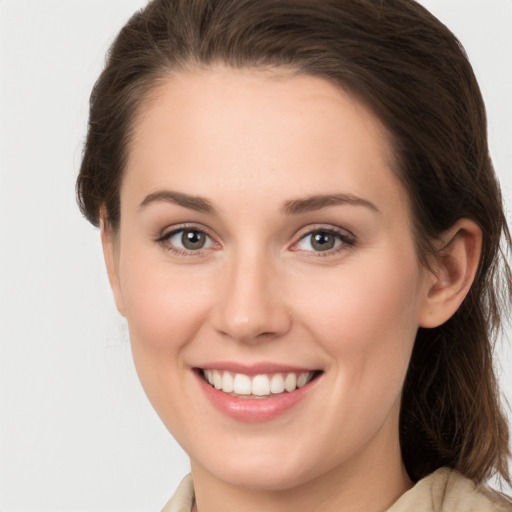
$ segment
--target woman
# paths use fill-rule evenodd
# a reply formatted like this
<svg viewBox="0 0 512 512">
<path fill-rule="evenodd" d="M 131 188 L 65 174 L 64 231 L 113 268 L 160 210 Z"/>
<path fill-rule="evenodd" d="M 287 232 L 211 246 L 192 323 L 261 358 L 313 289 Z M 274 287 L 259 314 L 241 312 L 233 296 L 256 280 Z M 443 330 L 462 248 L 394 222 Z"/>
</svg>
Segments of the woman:
<svg viewBox="0 0 512 512">
<path fill-rule="evenodd" d="M 499 325 L 503 306 L 510 302 L 510 271 L 500 252 L 500 240 L 510 238 L 487 146 L 484 107 L 473 72 L 455 36 L 413 0 L 362 0 L 318 2 L 314 0 L 155 0 L 129 21 L 117 38 L 91 97 L 89 132 L 77 186 L 81 210 L 94 225 L 100 226 L 107 268 L 118 310 L 127 318 L 135 364 L 144 389 L 165 425 L 190 456 L 192 471 L 164 511 L 246 510 L 485 511 L 510 510 L 510 501 L 480 484 L 493 472 L 508 480 L 508 435 L 492 368 L 492 337 Z"/>
</svg>

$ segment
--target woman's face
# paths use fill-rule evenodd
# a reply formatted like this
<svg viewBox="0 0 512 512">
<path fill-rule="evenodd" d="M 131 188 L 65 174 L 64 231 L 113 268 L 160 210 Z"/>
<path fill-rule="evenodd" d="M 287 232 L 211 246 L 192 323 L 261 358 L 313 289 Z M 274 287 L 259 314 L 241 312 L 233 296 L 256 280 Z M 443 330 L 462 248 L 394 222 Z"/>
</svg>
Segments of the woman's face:
<svg viewBox="0 0 512 512">
<path fill-rule="evenodd" d="M 417 261 L 406 195 L 393 172 L 393 156 L 387 134 L 377 119 L 362 105 L 323 79 L 275 72 L 218 68 L 209 71 L 184 73 L 169 78 L 142 110 L 137 122 L 121 192 L 121 226 L 112 248 L 106 235 L 107 260 L 118 307 L 128 321 L 135 365 L 146 393 L 166 426 L 189 454 L 193 470 L 228 483 L 262 489 L 287 489 L 328 473 L 347 475 L 382 467 L 399 458 L 398 421 L 401 391 L 416 333 L 425 312 L 430 280 Z"/>
</svg>

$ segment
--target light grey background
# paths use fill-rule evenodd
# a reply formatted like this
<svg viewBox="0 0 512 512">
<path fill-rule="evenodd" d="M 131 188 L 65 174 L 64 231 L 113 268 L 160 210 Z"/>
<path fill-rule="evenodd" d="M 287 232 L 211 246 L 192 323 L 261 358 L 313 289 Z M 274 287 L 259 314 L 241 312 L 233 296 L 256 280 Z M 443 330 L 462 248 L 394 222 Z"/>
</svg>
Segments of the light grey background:
<svg viewBox="0 0 512 512">
<path fill-rule="evenodd" d="M 159 511 L 189 467 L 186 456 L 168 434 L 144 396 L 132 365 L 125 325 L 114 309 L 103 266 L 98 233 L 81 218 L 74 203 L 74 186 L 84 138 L 90 89 L 102 66 L 104 54 L 113 37 L 132 12 L 146 3 L 140 0 L 0 0 L 0 511 Z M 425 0 L 421 1 L 459 36 L 472 60 L 487 104 L 492 155 L 505 192 L 510 217 L 512 193 L 512 0 Z M 501 382 L 505 396 L 512 397 L 511 348 L 501 345 L 498 352 L 502 365 Z"/>
</svg>

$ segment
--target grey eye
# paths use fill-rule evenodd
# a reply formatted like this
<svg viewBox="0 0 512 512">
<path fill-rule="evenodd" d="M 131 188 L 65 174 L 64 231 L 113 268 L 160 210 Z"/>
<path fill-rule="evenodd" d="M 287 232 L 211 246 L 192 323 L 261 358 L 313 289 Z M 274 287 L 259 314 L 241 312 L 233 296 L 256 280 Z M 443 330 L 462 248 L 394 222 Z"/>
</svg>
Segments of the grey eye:
<svg viewBox="0 0 512 512">
<path fill-rule="evenodd" d="M 307 251 L 324 252 L 336 248 L 345 242 L 339 234 L 325 230 L 318 230 L 309 233 L 300 239 L 297 247 L 301 250 Z"/>
<path fill-rule="evenodd" d="M 212 245 L 212 241 L 210 237 L 202 231 L 194 229 L 181 229 L 171 234 L 167 239 L 172 246 L 189 251 L 195 251 L 209 247 Z"/>
<path fill-rule="evenodd" d="M 193 231 L 183 231 L 181 238 L 181 240 L 183 247 L 189 250 L 195 250 L 203 248 L 205 244 L 206 240 L 206 235 L 202 232 L 191 230 Z"/>
<path fill-rule="evenodd" d="M 315 250 L 319 251 L 323 251 L 328 250 L 334 248 L 336 241 L 335 236 L 330 233 L 324 232 L 319 232 L 311 235 L 311 245 Z"/>
</svg>

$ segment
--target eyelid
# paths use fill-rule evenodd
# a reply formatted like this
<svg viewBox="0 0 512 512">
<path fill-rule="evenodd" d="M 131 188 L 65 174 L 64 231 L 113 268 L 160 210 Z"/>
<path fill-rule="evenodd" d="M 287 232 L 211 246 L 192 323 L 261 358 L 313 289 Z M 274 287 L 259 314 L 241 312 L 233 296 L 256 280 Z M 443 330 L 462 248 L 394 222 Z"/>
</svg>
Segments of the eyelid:
<svg viewBox="0 0 512 512">
<path fill-rule="evenodd" d="M 201 255 L 205 251 L 210 249 L 213 247 L 207 247 L 195 250 L 189 250 L 185 248 L 178 247 L 170 243 L 169 239 L 173 236 L 183 231 L 197 231 L 205 234 L 211 241 L 213 245 L 220 246 L 215 237 L 207 227 L 196 223 L 184 223 L 166 227 L 166 228 L 158 233 L 155 238 L 156 242 L 162 245 L 165 249 L 180 255 Z"/>
<path fill-rule="evenodd" d="M 158 231 L 155 237 L 157 242 L 158 241 L 168 238 L 171 235 L 177 232 L 187 230 L 195 230 L 203 232 L 207 235 L 211 237 L 210 231 L 207 227 L 197 223 L 186 222 L 173 225 L 170 225 Z"/>
<path fill-rule="evenodd" d="M 316 224 L 314 225 L 310 225 L 300 230 L 295 237 L 295 241 L 291 245 L 290 250 L 298 252 L 308 253 L 317 257 L 328 256 L 347 249 L 354 246 L 356 244 L 357 240 L 356 236 L 348 230 L 331 224 Z M 338 237 L 343 242 L 336 247 L 323 251 L 313 251 L 294 248 L 298 244 L 306 237 L 319 232 L 328 233 Z"/>
<path fill-rule="evenodd" d="M 356 236 L 348 230 L 332 224 L 313 224 L 305 227 L 298 231 L 294 238 L 294 242 L 289 247 L 290 251 L 307 253 L 316 257 L 328 256 L 344 250 L 348 249 L 356 244 L 357 240 Z M 177 254 L 184 255 L 199 255 L 212 248 L 220 248 L 221 244 L 217 240 L 215 235 L 211 233 L 210 229 L 201 224 L 185 222 L 185 223 L 169 226 L 158 233 L 154 239 L 166 249 Z M 215 247 L 208 247 L 195 250 L 190 250 L 178 247 L 169 243 L 169 239 L 174 235 L 182 231 L 188 231 L 186 230 L 203 232 L 209 238 Z M 331 234 L 339 238 L 342 243 L 335 247 L 322 251 L 307 250 L 296 248 L 297 244 L 305 238 L 319 232 L 323 232 Z"/>
</svg>

